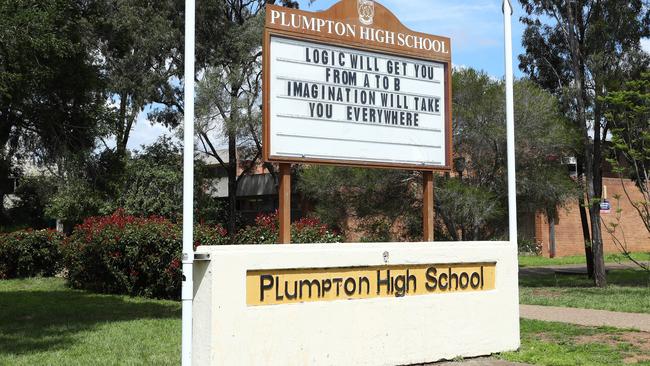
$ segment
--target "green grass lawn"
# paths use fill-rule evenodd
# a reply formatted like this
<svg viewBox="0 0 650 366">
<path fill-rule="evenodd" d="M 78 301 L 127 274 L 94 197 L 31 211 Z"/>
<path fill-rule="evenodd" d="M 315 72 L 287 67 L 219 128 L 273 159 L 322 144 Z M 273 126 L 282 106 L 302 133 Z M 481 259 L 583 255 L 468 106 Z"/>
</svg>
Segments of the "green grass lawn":
<svg viewBox="0 0 650 366">
<path fill-rule="evenodd" d="M 607 276 L 609 286 L 605 288 L 597 288 L 593 286 L 593 282 L 583 275 L 548 274 L 520 275 L 519 281 L 520 285 L 520 303 L 536 305 L 560 306 L 640 313 L 650 313 L 650 278 L 645 271 L 630 269 L 624 270 L 610 270 Z"/>
<path fill-rule="evenodd" d="M 596 366 L 639 365 L 650 366 L 650 335 L 647 333 L 600 327 L 584 327 L 566 324 L 528 320 L 521 320 L 521 347 L 519 351 L 501 354 L 497 357 L 507 360 L 545 366 L 574 366 L 585 365 Z"/>
<path fill-rule="evenodd" d="M 180 363 L 180 347 L 181 331 L 179 302 L 152 300 L 119 296 L 92 294 L 67 288 L 63 279 L 48 278 L 0 281 L 0 365 L 114 365 L 118 364 L 141 365 L 176 365 Z"/>
<path fill-rule="evenodd" d="M 525 267 L 548 266 L 556 265 L 585 264 L 586 260 L 584 255 L 553 258 L 548 258 L 540 256 L 535 256 L 519 255 L 519 267 Z M 620 254 L 609 254 L 605 256 L 605 263 L 613 263 L 626 262 L 629 260 Z M 632 253 L 633 258 L 638 261 L 650 261 L 650 253 Z"/>
<path fill-rule="evenodd" d="M 0 281 L 0 365 L 177 365 L 180 361 L 180 302 L 162 301 L 111 295 L 99 295 L 67 288 L 62 279 L 37 279 Z M 650 366 L 650 334 L 609 328 L 594 328 L 527 320 L 521 320 L 522 346 L 519 352 L 503 353 L 499 358 L 539 365 L 641 365 Z M 565 285 L 576 281 L 563 277 L 558 279 L 546 278 L 523 278 L 522 289 L 551 288 L 556 284 Z M 620 287 L 638 288 L 638 275 L 629 271 L 612 271 L 609 281 L 618 282 Z M 539 280 L 542 287 L 531 287 Z M 596 298 L 603 299 L 603 294 L 595 294 Z"/>
</svg>

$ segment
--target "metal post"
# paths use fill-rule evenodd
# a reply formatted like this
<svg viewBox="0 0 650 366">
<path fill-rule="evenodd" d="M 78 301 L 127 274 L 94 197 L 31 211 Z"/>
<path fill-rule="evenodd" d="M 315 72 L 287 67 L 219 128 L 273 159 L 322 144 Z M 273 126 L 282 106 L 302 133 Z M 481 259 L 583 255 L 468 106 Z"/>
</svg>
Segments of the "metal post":
<svg viewBox="0 0 650 366">
<path fill-rule="evenodd" d="M 185 0 L 185 52 L 184 59 L 185 63 L 184 70 L 184 142 L 183 187 L 183 243 L 182 266 L 183 277 L 182 286 L 182 366 L 188 366 L 192 365 L 192 313 L 193 291 L 193 265 L 194 259 L 193 236 L 193 208 L 194 186 L 194 112 L 195 42 L 195 0 Z"/>
<path fill-rule="evenodd" d="M 517 219 L 516 196 L 516 176 L 515 153 L 515 137 L 514 114 L 513 79 L 512 42 L 512 38 L 511 19 L 513 11 L 510 0 L 504 0 L 503 5 L 504 18 L 505 52 L 505 71 L 506 93 L 507 153 L 508 195 L 509 234 L 510 243 L 517 248 Z"/>
<path fill-rule="evenodd" d="M 504 26 L 505 48 L 504 54 L 505 58 L 506 103 L 507 150 L 508 199 L 509 235 L 510 249 L 515 260 L 515 264 L 511 274 L 513 281 L 517 282 L 518 273 L 516 264 L 518 251 L 517 216 L 516 197 L 517 199 L 516 182 L 515 143 L 514 104 L 514 85 L 512 50 L 512 34 L 511 21 L 513 10 L 510 0 L 503 0 Z M 519 306 L 516 306 L 513 312 L 510 314 L 518 324 L 519 314 Z M 519 299 L 518 286 L 514 287 L 514 298 Z M 520 339 L 520 331 L 519 326 L 516 327 L 517 339 Z"/>
</svg>

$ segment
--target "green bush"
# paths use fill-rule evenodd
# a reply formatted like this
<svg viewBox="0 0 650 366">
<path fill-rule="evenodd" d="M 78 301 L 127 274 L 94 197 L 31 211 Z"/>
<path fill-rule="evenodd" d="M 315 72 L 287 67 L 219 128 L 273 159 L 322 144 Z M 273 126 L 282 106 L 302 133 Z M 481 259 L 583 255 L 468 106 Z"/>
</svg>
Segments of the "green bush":
<svg viewBox="0 0 650 366">
<path fill-rule="evenodd" d="M 49 200 L 56 192 L 56 185 L 54 177 L 42 176 L 28 176 L 21 179 L 15 194 L 18 199 L 17 203 L 8 210 L 8 216 L 11 220 L 10 223 L 14 226 L 21 226 L 24 228 L 41 229 L 50 228 L 56 225 L 56 220 L 46 215 L 44 211 Z"/>
<path fill-rule="evenodd" d="M 529 239 L 520 237 L 518 241 L 518 251 L 520 255 L 539 256 L 542 252 L 542 244 L 534 240 Z"/>
<path fill-rule="evenodd" d="M 315 218 L 303 218 L 291 224 L 291 239 L 292 243 L 336 243 L 342 241 L 342 237 L 336 232 Z M 270 244 L 277 243 L 279 221 L 278 223 L 277 213 L 271 214 L 262 214 L 258 215 L 253 226 L 248 226 L 237 233 L 236 240 L 236 244 Z"/>
<path fill-rule="evenodd" d="M 143 218 L 127 215 L 118 210 L 114 215 L 86 219 L 62 245 L 69 283 L 74 287 L 101 292 L 174 299 L 180 297 L 182 237 L 181 226 L 161 217 Z M 225 230 L 217 226 L 198 226 L 195 230 L 194 246 L 224 244 L 226 240 Z"/>
<path fill-rule="evenodd" d="M 0 279 L 33 277 L 36 276 L 52 276 L 58 273 L 61 269 L 61 254 L 59 248 L 63 239 L 63 235 L 53 230 L 40 230 L 36 231 L 27 229 L 29 230 L 18 231 L 6 234 L 0 234 Z"/>
<path fill-rule="evenodd" d="M 364 236 L 360 238 L 360 242 L 372 243 L 381 242 L 390 242 L 392 238 L 391 232 L 392 224 L 391 222 L 384 218 L 378 218 L 372 218 L 366 219 L 361 221 L 361 227 L 364 232 Z"/>
</svg>

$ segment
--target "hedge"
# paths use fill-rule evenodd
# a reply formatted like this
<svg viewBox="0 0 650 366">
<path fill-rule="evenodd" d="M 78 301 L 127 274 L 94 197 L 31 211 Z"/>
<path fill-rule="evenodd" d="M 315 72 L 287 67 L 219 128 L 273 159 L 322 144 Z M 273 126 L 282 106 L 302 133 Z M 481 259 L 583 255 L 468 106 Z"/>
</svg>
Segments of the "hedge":
<svg viewBox="0 0 650 366">
<path fill-rule="evenodd" d="M 143 218 L 127 215 L 119 211 L 110 216 L 89 218 L 75 228 L 74 232 L 63 244 L 64 264 L 67 270 L 67 277 L 71 286 L 93 291 L 159 298 L 178 298 L 180 293 L 181 271 L 182 232 L 180 226 L 160 217 Z M 194 246 L 222 244 L 226 242 L 226 231 L 218 226 L 196 226 Z"/>
<path fill-rule="evenodd" d="M 136 296 L 177 299 L 180 295 L 181 275 L 182 226 L 162 217 L 143 218 L 125 214 L 121 209 L 109 216 L 89 218 L 75 228 L 71 236 L 66 237 L 54 231 L 20 231 L 0 236 L 0 278 L 39 276 L 51 276 L 60 272 L 64 273 L 72 287 L 103 293 L 125 294 Z M 240 230 L 235 237 L 234 244 L 249 244 L 276 243 L 278 236 L 278 225 L 277 214 L 258 215 L 255 224 Z M 341 236 L 316 219 L 306 218 L 292 223 L 292 243 L 332 243 L 341 241 Z M 194 235 L 194 246 L 230 244 L 231 240 L 224 228 L 220 226 L 196 225 Z"/>
<path fill-rule="evenodd" d="M 304 218 L 291 224 L 291 239 L 292 243 L 333 243 L 342 242 L 342 238 L 340 234 L 323 224 L 317 218 Z M 249 226 L 239 232 L 236 237 L 236 244 L 272 244 L 277 242 L 279 222 L 277 212 L 272 214 L 261 214 L 257 216 L 254 226 Z"/>
<path fill-rule="evenodd" d="M 4 234 L 0 234 L 0 279 L 20 278 L 40 276 L 53 276 L 61 271 L 61 258 L 60 245 L 64 238 L 62 234 L 52 230 L 32 230 L 28 229 Z"/>
</svg>

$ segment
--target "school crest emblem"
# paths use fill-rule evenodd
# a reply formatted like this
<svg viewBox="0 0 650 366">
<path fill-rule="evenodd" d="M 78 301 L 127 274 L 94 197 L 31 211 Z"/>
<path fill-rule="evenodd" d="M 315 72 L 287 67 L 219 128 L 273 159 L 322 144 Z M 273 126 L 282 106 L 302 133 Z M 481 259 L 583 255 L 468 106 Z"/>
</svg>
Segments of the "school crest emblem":
<svg viewBox="0 0 650 366">
<path fill-rule="evenodd" d="M 373 24 L 375 11 L 374 6 L 374 0 L 357 0 L 358 5 L 359 21 L 363 24 L 369 26 Z"/>
</svg>

